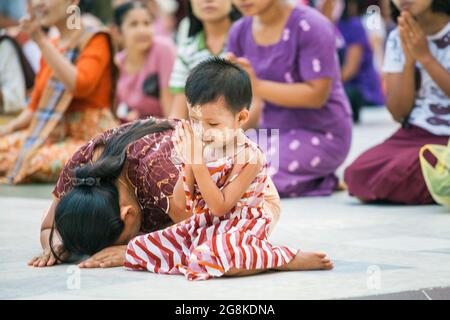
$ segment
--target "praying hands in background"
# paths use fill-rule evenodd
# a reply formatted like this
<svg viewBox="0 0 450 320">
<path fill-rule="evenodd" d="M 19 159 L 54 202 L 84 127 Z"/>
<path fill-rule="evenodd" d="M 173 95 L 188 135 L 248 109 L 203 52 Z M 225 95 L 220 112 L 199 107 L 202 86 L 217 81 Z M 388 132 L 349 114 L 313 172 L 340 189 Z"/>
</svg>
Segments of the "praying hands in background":
<svg viewBox="0 0 450 320">
<path fill-rule="evenodd" d="M 427 39 L 425 34 L 421 28 L 410 13 L 406 11 L 403 11 L 398 19 L 401 42 L 405 58 L 407 64 L 415 63 L 417 61 L 424 65 L 432 58 L 433 58 L 429 49 Z"/>
</svg>

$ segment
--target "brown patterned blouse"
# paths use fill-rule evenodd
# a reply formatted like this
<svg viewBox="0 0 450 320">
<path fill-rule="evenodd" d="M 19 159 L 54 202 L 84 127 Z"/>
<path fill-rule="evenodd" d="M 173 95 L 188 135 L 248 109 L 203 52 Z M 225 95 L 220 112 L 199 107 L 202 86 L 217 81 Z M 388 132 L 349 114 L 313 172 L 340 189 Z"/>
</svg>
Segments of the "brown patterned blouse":
<svg viewBox="0 0 450 320">
<path fill-rule="evenodd" d="M 173 145 L 171 139 L 173 129 L 168 131 L 147 135 L 129 145 L 127 152 L 127 171 L 128 177 L 135 187 L 135 193 L 142 210 L 143 216 L 143 220 L 141 231 L 146 233 L 161 229 L 173 224 L 168 214 L 169 210 L 169 201 L 168 197 L 172 196 L 175 185 L 179 176 L 179 172 L 171 160 Z M 59 178 L 53 193 L 53 195 L 59 199 L 72 189 L 72 180 L 74 176 L 74 169 L 79 166 L 92 162 L 92 157 L 97 146 L 102 146 L 114 134 L 127 128 L 130 124 L 126 124 L 117 128 L 109 130 L 93 139 L 79 149 L 66 164 Z M 169 120 L 174 127 L 177 120 Z"/>
</svg>

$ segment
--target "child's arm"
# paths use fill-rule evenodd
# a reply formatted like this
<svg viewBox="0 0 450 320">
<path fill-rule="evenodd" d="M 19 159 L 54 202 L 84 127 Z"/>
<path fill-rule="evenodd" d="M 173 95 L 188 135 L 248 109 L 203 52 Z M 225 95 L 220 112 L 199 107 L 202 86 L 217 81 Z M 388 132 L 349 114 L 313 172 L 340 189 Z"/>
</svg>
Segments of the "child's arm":
<svg viewBox="0 0 450 320">
<path fill-rule="evenodd" d="M 177 182 L 174 188 L 173 197 L 173 204 L 178 212 L 176 213 L 177 217 L 181 214 L 181 212 L 185 213 L 186 209 L 186 195 L 184 187 L 183 176 L 183 171 L 186 178 L 186 184 L 192 197 L 194 190 L 194 184 L 195 182 L 192 170 L 191 164 L 191 160 L 187 155 L 190 151 L 186 150 L 190 148 L 190 144 L 188 147 L 186 139 L 184 139 L 185 131 L 183 127 L 184 119 L 177 126 L 172 138 L 174 148 L 177 153 L 178 157 L 183 161 L 183 167 L 179 174 Z"/>
<path fill-rule="evenodd" d="M 173 204 L 177 212 L 173 212 L 176 214 L 175 220 L 178 221 L 185 220 L 182 218 L 187 218 L 186 213 L 186 197 L 183 182 L 183 176 L 181 172 L 174 188 L 173 197 Z M 192 196 L 194 189 L 194 178 L 192 170 L 190 165 L 185 165 L 185 169 L 184 167 L 186 178 L 186 183 Z M 173 208 L 173 206 L 170 207 Z"/>
<path fill-rule="evenodd" d="M 209 171 L 205 164 L 192 165 L 192 169 L 200 191 L 212 214 L 219 217 L 222 216 L 228 212 L 236 205 L 257 175 L 261 168 L 261 164 L 258 160 L 257 164 L 251 163 L 247 164 L 245 168 L 240 164 L 234 167 L 230 175 L 231 178 L 237 173 L 239 173 L 238 177 L 221 190 L 217 186 L 211 178 Z"/>
</svg>

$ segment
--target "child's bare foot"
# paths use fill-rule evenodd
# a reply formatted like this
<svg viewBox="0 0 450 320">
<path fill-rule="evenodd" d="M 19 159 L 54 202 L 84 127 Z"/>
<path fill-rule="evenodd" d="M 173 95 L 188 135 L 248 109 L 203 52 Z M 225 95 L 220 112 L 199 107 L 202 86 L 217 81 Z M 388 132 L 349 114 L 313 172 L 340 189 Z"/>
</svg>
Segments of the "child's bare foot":
<svg viewBox="0 0 450 320">
<path fill-rule="evenodd" d="M 327 258 L 326 254 L 322 253 L 312 252 L 303 252 L 299 251 L 293 260 L 282 269 L 285 270 L 289 270 L 293 271 L 297 270 L 301 270 L 305 271 L 310 270 L 330 270 L 334 267 L 332 262 Z"/>
</svg>

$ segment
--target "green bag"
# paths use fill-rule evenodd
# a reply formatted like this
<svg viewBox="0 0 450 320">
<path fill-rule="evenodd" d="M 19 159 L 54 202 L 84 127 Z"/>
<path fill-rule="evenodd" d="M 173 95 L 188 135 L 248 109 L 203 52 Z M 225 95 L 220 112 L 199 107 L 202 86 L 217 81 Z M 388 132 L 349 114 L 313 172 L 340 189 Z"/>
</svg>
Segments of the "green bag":
<svg viewBox="0 0 450 320">
<path fill-rule="evenodd" d="M 440 204 L 450 207 L 450 139 L 447 146 L 443 145 L 435 145 L 429 144 L 422 147 L 420 151 L 419 158 L 424 178 L 429 191 L 435 201 Z M 434 167 L 426 160 L 424 155 L 427 150 L 438 160 Z"/>
</svg>

